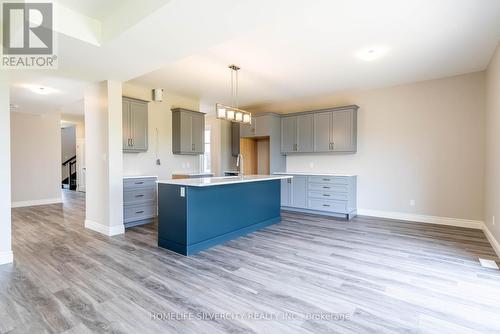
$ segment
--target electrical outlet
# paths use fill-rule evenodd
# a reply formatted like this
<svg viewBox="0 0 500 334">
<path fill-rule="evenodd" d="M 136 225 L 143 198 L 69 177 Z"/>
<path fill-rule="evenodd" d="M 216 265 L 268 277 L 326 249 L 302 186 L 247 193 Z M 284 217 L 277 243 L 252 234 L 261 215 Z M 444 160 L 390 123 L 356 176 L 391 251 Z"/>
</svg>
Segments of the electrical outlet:
<svg viewBox="0 0 500 334">
<path fill-rule="evenodd" d="M 188 161 L 186 165 L 187 165 L 187 168 L 190 168 L 190 163 Z"/>
<path fill-rule="evenodd" d="M 156 161 L 156 165 L 161 165 L 161 163 L 160 159 L 157 159 Z"/>
<path fill-rule="evenodd" d="M 409 203 L 411 207 L 414 207 L 416 203 L 415 200 L 411 199 L 413 200 L 410 200 L 410 203 Z"/>
<path fill-rule="evenodd" d="M 309 168 L 312 169 L 314 168 L 314 162 L 310 162 L 309 164 Z"/>
</svg>

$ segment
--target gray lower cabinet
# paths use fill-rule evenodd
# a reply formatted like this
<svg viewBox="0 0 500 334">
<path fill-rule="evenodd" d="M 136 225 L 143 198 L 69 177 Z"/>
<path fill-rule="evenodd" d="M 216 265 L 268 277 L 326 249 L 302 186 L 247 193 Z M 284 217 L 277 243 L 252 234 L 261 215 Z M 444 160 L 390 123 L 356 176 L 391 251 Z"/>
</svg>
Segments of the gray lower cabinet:
<svg viewBox="0 0 500 334">
<path fill-rule="evenodd" d="M 293 179 L 282 180 L 281 189 L 281 203 L 282 209 L 287 210 L 328 215 L 350 219 L 355 216 L 357 212 L 356 187 L 356 176 L 342 176 L 300 175 L 286 174 L 293 176 Z"/>
<path fill-rule="evenodd" d="M 179 108 L 177 108 L 172 110 L 172 149 L 174 154 L 185 154 L 190 155 L 203 154 L 204 152 L 205 113 Z"/>
<path fill-rule="evenodd" d="M 283 154 L 296 153 L 333 153 L 338 152 L 355 153 L 357 149 L 357 114 L 358 106 L 351 106 L 286 115 L 282 116 L 282 141 L 281 150 Z"/>
<path fill-rule="evenodd" d="M 157 192 L 156 177 L 135 178 L 124 178 L 123 185 L 124 224 L 125 228 L 151 223 L 157 215 Z"/>
<path fill-rule="evenodd" d="M 305 188 L 306 190 L 307 176 L 295 176 L 290 179 L 286 179 L 282 180 L 281 189 L 281 206 L 286 206 L 300 208 L 307 208 L 307 198 Z"/>
<path fill-rule="evenodd" d="M 122 122 L 123 144 L 123 151 L 126 153 L 131 153 L 146 152 L 148 149 L 148 102 L 136 99 L 126 97 L 122 97 Z"/>
</svg>

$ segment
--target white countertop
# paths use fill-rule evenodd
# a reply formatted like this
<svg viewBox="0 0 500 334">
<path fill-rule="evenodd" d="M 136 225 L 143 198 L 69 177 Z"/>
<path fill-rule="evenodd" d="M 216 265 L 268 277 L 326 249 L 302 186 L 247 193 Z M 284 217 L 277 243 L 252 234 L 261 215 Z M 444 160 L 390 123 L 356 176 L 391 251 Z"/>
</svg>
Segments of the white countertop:
<svg viewBox="0 0 500 334">
<path fill-rule="evenodd" d="M 209 175 L 213 175 L 213 173 L 209 172 L 173 172 L 172 175 L 179 175 L 194 176 Z"/>
<path fill-rule="evenodd" d="M 212 177 L 193 179 L 183 179 L 161 180 L 157 182 L 160 184 L 167 184 L 185 186 L 201 187 L 231 184 L 244 183 L 253 182 L 285 179 L 292 178 L 292 176 L 282 175 L 245 175 L 243 176 Z"/>
<path fill-rule="evenodd" d="M 304 172 L 276 172 L 273 174 L 278 175 L 295 175 L 314 176 L 330 176 L 334 177 L 335 176 L 343 177 L 347 177 L 358 176 L 355 174 L 348 174 L 328 173 L 324 173 Z"/>
<path fill-rule="evenodd" d="M 130 179 L 147 178 L 157 178 L 157 176 L 145 175 L 131 175 L 127 176 L 123 176 L 123 179 Z"/>
</svg>

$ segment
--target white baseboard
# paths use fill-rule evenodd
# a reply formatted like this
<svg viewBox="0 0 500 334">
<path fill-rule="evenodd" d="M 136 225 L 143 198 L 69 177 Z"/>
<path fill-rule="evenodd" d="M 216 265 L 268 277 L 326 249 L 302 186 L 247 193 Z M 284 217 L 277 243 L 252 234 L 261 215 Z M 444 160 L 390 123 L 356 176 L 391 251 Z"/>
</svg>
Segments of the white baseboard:
<svg viewBox="0 0 500 334">
<path fill-rule="evenodd" d="M 407 213 L 396 212 L 365 209 L 358 209 L 358 213 L 359 215 L 390 219 L 406 221 L 437 224 L 469 228 L 478 229 L 483 229 L 484 225 L 482 221 L 453 218 L 433 216 L 415 214 Z"/>
<path fill-rule="evenodd" d="M 8 251 L 6 252 L 0 252 L 0 265 L 8 264 L 13 262 L 13 253 L 12 251 Z"/>
<path fill-rule="evenodd" d="M 28 201 L 24 201 L 12 202 L 11 205 L 12 208 L 26 207 L 33 206 L 45 205 L 56 204 L 62 203 L 62 199 L 60 196 L 59 198 L 45 199 Z"/>
<path fill-rule="evenodd" d="M 85 228 L 89 229 L 108 236 L 113 236 L 121 234 L 124 234 L 125 230 L 124 226 L 123 224 L 114 226 L 109 226 L 89 220 L 85 220 Z"/>
<path fill-rule="evenodd" d="M 500 243 L 496 240 L 494 236 L 491 232 L 486 224 L 487 223 L 483 224 L 483 229 L 484 233 L 489 241 L 498 257 L 500 258 Z"/>
</svg>

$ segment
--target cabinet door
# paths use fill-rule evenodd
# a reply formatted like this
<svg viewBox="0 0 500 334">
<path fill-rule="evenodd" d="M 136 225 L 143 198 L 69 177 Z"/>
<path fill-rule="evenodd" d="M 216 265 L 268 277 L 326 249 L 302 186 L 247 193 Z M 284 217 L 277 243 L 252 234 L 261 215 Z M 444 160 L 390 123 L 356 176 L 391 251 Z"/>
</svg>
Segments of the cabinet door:
<svg viewBox="0 0 500 334">
<path fill-rule="evenodd" d="M 253 135 L 254 124 L 255 120 L 256 119 L 252 118 L 252 125 L 244 124 L 240 124 L 240 137 L 246 138 L 247 137 L 252 137 Z"/>
<path fill-rule="evenodd" d="M 135 151 L 147 151 L 148 147 L 148 105 L 145 103 L 136 102 L 132 101 L 130 104 L 131 133 L 132 145 L 132 149 Z"/>
<path fill-rule="evenodd" d="M 296 117 L 292 116 L 293 117 L 286 117 L 282 118 L 281 123 L 282 136 L 281 149 L 282 153 L 295 152 L 296 146 Z"/>
<path fill-rule="evenodd" d="M 355 151 L 355 137 L 354 123 L 355 119 L 354 115 L 355 111 L 353 110 L 347 110 L 345 111 L 339 111 L 333 112 L 332 121 L 332 147 L 333 151 L 340 152 L 344 152 Z"/>
<path fill-rule="evenodd" d="M 307 204 L 307 200 L 306 196 L 307 192 L 307 176 L 294 176 L 291 182 L 292 187 L 291 194 L 291 204 L 290 206 L 298 208 L 306 208 Z"/>
<path fill-rule="evenodd" d="M 231 137 L 232 155 L 236 156 L 241 153 L 240 152 L 240 124 L 238 123 L 231 123 Z"/>
<path fill-rule="evenodd" d="M 281 206 L 290 206 L 291 190 L 291 179 L 282 179 L 281 182 Z"/>
<path fill-rule="evenodd" d="M 129 150 L 131 149 L 131 145 L 130 126 L 130 102 L 123 99 L 122 104 L 122 129 L 123 145 L 123 149 L 124 151 Z"/>
<path fill-rule="evenodd" d="M 254 127 L 255 131 L 254 132 L 255 136 L 259 137 L 266 136 L 271 136 L 272 118 L 273 116 L 269 115 L 266 115 L 262 116 L 254 117 L 253 122 L 254 120 Z"/>
<path fill-rule="evenodd" d="M 327 152 L 331 151 L 331 126 L 332 112 L 323 112 L 314 114 L 314 152 Z"/>
<path fill-rule="evenodd" d="M 313 134 L 314 124 L 314 116 L 311 114 L 307 115 L 301 115 L 297 116 L 297 140 L 296 151 L 305 153 L 314 151 L 314 138 Z"/>
<path fill-rule="evenodd" d="M 203 154 L 204 152 L 204 141 L 205 129 L 204 114 L 194 114 L 190 117 L 192 117 L 192 150 L 194 153 Z"/>
<path fill-rule="evenodd" d="M 180 152 L 193 152 L 192 131 L 192 117 L 191 113 L 187 112 L 180 112 Z"/>
</svg>

